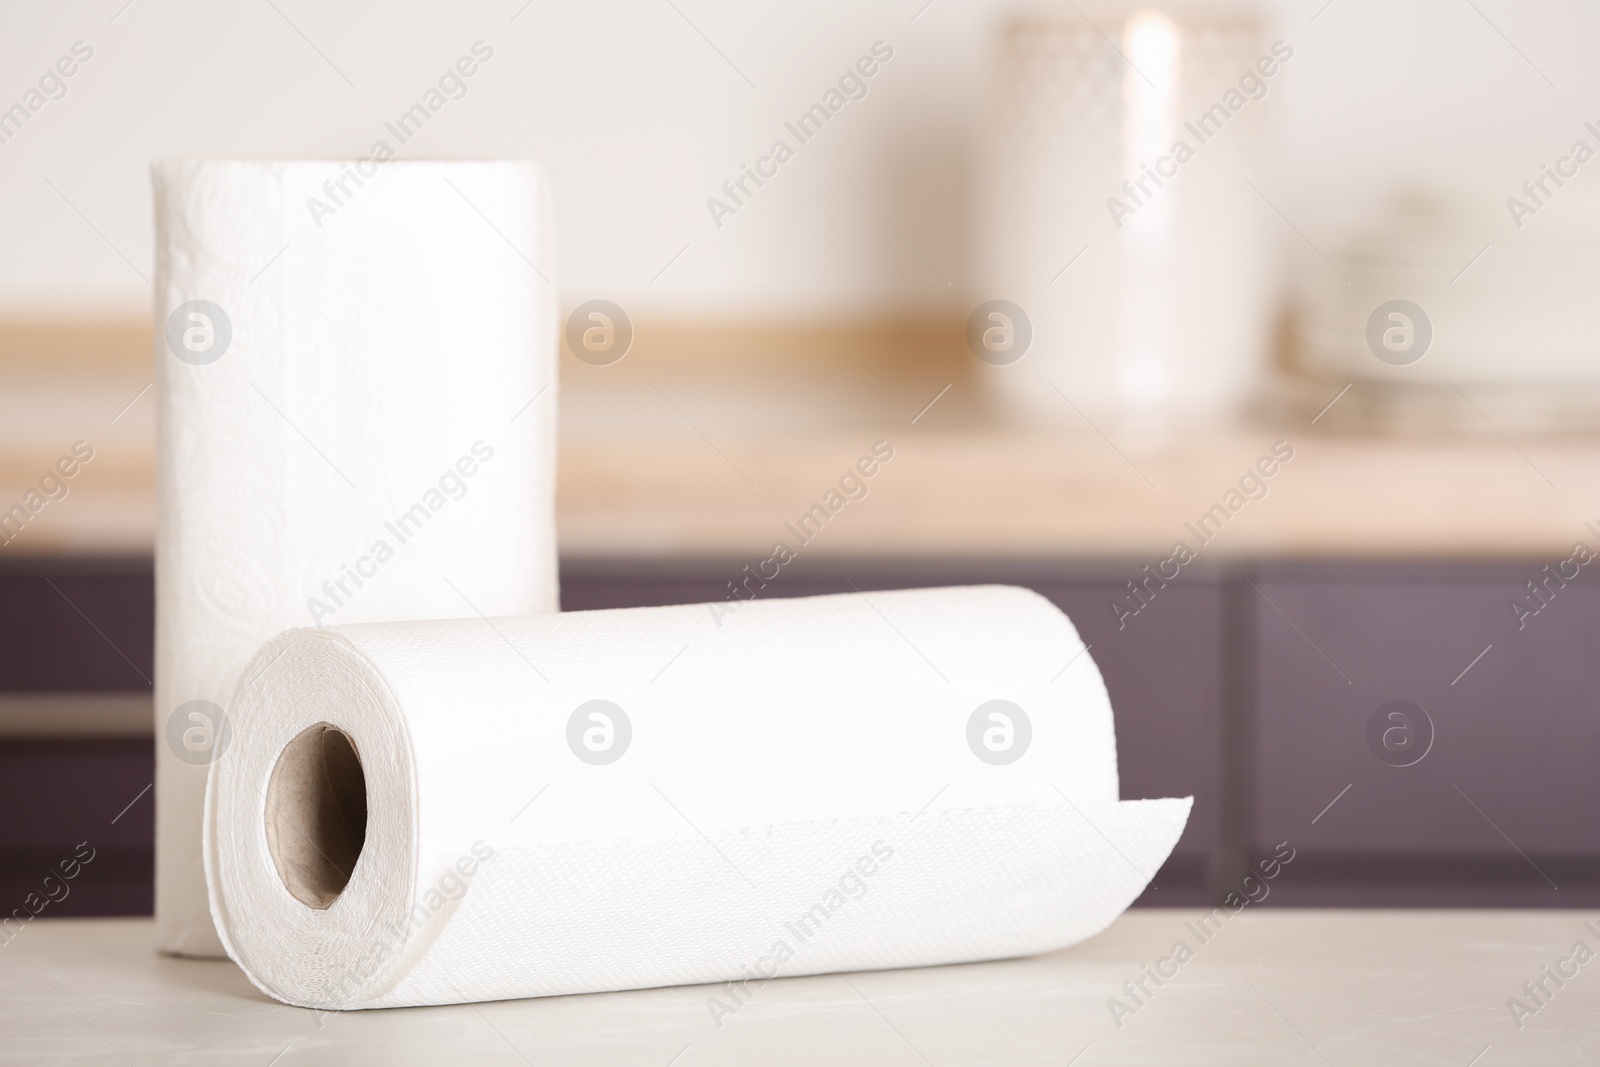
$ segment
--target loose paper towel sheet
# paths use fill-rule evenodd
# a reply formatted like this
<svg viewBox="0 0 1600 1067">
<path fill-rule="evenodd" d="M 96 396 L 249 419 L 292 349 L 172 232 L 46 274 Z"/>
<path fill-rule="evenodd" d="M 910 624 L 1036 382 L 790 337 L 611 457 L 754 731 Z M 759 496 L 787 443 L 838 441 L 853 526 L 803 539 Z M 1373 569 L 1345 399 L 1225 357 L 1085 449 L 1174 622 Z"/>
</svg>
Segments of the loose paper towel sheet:
<svg viewBox="0 0 1600 1067">
<path fill-rule="evenodd" d="M 226 756 L 232 729 L 217 713 L 228 705 L 241 670 L 264 640 L 290 626 L 378 620 L 532 613 L 556 609 L 553 496 L 556 309 L 543 264 L 548 241 L 541 178 L 528 164 L 172 161 L 153 169 L 157 223 L 156 378 L 159 418 L 156 671 L 157 943 L 165 952 L 221 955 L 208 909 L 201 857 L 201 813 L 207 763 Z"/>
<path fill-rule="evenodd" d="M 214 767 L 206 801 L 206 860 L 213 911 L 230 954 L 264 992 L 292 1004 L 333 1009 L 430 1004 L 1011 957 L 1059 948 L 1100 931 L 1136 897 L 1173 847 L 1188 817 L 1189 799 L 1119 802 L 1113 718 L 1102 680 L 1069 620 L 1040 595 L 1011 587 L 977 587 L 747 602 L 732 616 L 705 605 L 569 613 L 560 616 L 376 624 L 293 630 L 264 645 L 239 686 L 233 750 Z"/>
</svg>

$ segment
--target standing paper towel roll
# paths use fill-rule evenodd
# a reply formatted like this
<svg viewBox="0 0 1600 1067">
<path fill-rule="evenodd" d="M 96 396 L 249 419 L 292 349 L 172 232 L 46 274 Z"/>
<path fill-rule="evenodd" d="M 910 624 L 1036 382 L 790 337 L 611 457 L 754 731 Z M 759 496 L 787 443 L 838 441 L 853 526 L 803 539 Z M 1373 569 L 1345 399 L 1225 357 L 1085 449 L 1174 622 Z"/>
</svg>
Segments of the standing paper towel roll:
<svg viewBox="0 0 1600 1067">
<path fill-rule="evenodd" d="M 1100 931 L 1136 897 L 1173 847 L 1187 819 L 1189 799 L 1119 802 L 1113 719 L 1101 677 L 1068 619 L 1039 595 L 1016 588 L 980 587 L 748 602 L 719 625 L 716 604 L 598 611 L 529 618 L 391 623 L 294 630 L 269 641 L 247 670 L 236 701 L 233 749 L 210 772 L 205 853 L 214 916 L 231 955 L 260 989 L 287 1003 L 333 1009 L 418 1005 L 869 969 L 1011 957 L 1063 947 Z"/>
<path fill-rule="evenodd" d="M 156 681 L 158 947 L 182 955 L 221 955 L 206 900 L 200 834 L 206 764 L 226 755 L 234 736 L 225 712 L 240 673 L 261 642 L 288 627 L 395 619 L 532 613 L 556 609 L 553 505 L 555 296 L 539 267 L 547 242 L 539 172 L 525 163 L 388 163 L 172 161 L 153 169 L 157 226 L 156 379 L 159 416 Z"/>
</svg>

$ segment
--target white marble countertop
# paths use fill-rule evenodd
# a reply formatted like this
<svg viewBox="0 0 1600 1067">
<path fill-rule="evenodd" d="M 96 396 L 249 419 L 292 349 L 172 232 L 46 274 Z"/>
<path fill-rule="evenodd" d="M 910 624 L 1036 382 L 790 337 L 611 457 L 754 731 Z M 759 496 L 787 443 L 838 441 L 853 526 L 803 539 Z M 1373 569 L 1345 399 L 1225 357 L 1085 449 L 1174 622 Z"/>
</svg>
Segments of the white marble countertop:
<svg viewBox="0 0 1600 1067">
<path fill-rule="evenodd" d="M 472 1005 L 327 1014 L 279 1005 L 252 988 L 233 964 L 158 957 L 149 920 L 37 920 L 0 947 L 0 1063 L 204 1064 L 285 1067 L 307 1064 L 566 1064 L 707 1067 L 714 1064 L 955 1065 L 1253 1064 L 1418 1065 L 1590 1064 L 1600 1062 L 1600 962 L 1571 958 L 1578 941 L 1600 950 L 1600 913 L 1572 911 L 1411 911 L 1245 910 L 1203 944 L 1187 925 L 1198 911 L 1139 908 L 1088 943 L 1046 956 L 997 963 L 774 980 L 717 1027 L 706 1003 L 720 988 L 701 986 Z M 1122 986 L 1141 979 L 1145 965 L 1178 972 L 1136 1004 Z M 1193 950 L 1187 963 L 1161 963 L 1181 939 Z M 1546 967 L 1577 971 L 1559 987 L 1543 974 Z M 1531 1001 L 1521 985 L 1542 980 L 1549 995 Z M 1514 996 L 1534 1011 L 1515 1021 L 1507 1002 Z M 1118 996 L 1132 1012 L 1114 1020 L 1111 999 Z"/>
</svg>

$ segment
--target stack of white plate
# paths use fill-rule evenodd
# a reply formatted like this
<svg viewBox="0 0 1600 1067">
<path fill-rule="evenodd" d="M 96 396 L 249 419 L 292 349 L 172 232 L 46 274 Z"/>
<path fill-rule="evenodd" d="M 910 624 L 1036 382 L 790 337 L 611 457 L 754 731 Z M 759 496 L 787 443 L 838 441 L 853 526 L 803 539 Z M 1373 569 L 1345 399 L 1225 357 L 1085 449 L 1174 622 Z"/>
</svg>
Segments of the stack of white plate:
<svg viewBox="0 0 1600 1067">
<path fill-rule="evenodd" d="M 1349 284 L 1334 279 L 1314 308 L 1301 368 L 1334 389 L 1353 382 L 1353 388 L 1325 417 L 1324 423 L 1399 430 L 1455 429 L 1565 431 L 1600 427 L 1600 195 L 1579 186 L 1581 178 L 1558 190 L 1517 226 L 1505 201 L 1511 189 L 1410 193 L 1397 200 L 1384 225 L 1351 244 L 1338 259 Z M 1401 318 L 1390 317 L 1394 301 L 1407 301 L 1422 313 L 1400 307 Z M 1416 341 L 1432 333 L 1424 352 Z M 1329 391 L 1311 389 L 1325 401 Z"/>
</svg>

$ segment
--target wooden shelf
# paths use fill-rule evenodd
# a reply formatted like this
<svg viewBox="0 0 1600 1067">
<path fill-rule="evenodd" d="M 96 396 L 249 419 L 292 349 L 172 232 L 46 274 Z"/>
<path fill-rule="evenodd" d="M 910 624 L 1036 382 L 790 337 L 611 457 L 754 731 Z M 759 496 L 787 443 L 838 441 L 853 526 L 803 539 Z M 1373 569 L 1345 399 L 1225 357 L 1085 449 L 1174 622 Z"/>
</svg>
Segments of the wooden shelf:
<svg viewBox="0 0 1600 1067">
<path fill-rule="evenodd" d="M 1590 520 L 1600 520 L 1600 438 L 1388 438 L 1338 433 L 1297 421 L 1179 430 L 1161 439 L 1110 424 L 1091 426 L 1065 402 L 1058 424 L 1030 429 L 1006 427 L 984 387 L 984 372 L 962 349 L 959 322 L 912 320 L 839 325 L 760 326 L 644 324 L 624 361 L 602 369 L 562 356 L 558 522 L 563 554 L 608 557 L 767 556 L 778 539 L 800 549 L 784 528 L 813 507 L 881 439 L 895 455 L 869 483 L 867 496 L 840 509 L 802 551 L 825 556 L 1044 556 L 1164 559 L 1180 538 L 1205 558 L 1568 556 Z M 65 500 L 49 505 L 3 553 L 148 553 L 153 539 L 154 407 L 150 393 L 148 325 L 104 323 L 84 326 L 0 324 L 0 511 L 12 505 L 76 439 L 88 440 L 97 451 Z M 1295 456 L 1205 544 L 1189 530 L 1280 440 Z"/>
</svg>

